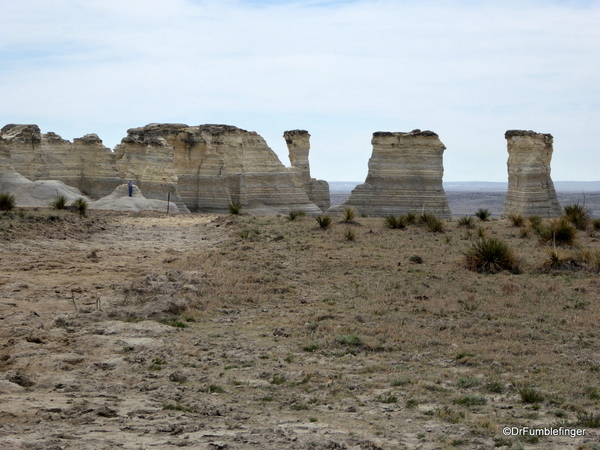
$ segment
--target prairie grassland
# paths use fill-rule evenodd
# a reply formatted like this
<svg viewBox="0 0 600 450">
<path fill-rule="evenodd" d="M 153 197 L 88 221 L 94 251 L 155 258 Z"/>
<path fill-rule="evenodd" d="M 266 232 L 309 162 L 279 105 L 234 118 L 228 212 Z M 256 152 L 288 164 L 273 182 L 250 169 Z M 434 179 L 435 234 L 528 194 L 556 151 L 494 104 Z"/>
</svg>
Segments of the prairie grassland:
<svg viewBox="0 0 600 450">
<path fill-rule="evenodd" d="M 384 227 L 384 219 L 357 218 L 354 242 L 344 237 L 348 225 L 336 222 L 327 230 L 320 229 L 314 219 L 307 217 L 296 220 L 242 216 L 230 220 L 231 238 L 216 251 L 189 253 L 176 264 L 177 269 L 200 270 L 207 281 L 198 305 L 198 322 L 220 315 L 239 318 L 243 339 L 270 338 L 273 343 L 268 356 L 283 361 L 280 371 L 290 382 L 301 383 L 303 401 L 313 410 L 319 405 L 336 404 L 360 409 L 372 401 L 394 406 L 416 421 L 439 421 L 459 424 L 469 430 L 462 436 L 443 441 L 451 447 L 462 438 L 467 446 L 482 440 L 498 447 L 532 445 L 538 441 L 505 437 L 498 430 L 503 426 L 585 425 L 584 417 L 599 415 L 600 278 L 592 257 L 600 248 L 595 233 L 578 231 L 577 245 L 564 249 L 577 263 L 565 270 L 548 270 L 544 263 L 548 258 L 547 247 L 534 231 L 525 238 L 506 221 L 485 222 L 478 232 L 458 227 L 455 221 L 446 223 L 445 233 L 433 233 L 419 225 L 394 230 Z M 495 237 L 510 243 L 520 261 L 520 273 L 479 274 L 466 269 L 463 254 L 479 236 Z M 395 425 L 396 432 L 414 429 L 414 425 Z M 524 392 L 540 394 L 532 401 Z M 379 434 L 391 437 L 395 432 L 391 429 Z M 293 375 L 302 372 L 305 378 L 295 380 Z M 546 449 L 553 442 L 552 438 L 543 441 Z M 427 432 L 418 442 L 433 438 Z M 227 374 L 236 378 L 235 369 Z"/>
</svg>

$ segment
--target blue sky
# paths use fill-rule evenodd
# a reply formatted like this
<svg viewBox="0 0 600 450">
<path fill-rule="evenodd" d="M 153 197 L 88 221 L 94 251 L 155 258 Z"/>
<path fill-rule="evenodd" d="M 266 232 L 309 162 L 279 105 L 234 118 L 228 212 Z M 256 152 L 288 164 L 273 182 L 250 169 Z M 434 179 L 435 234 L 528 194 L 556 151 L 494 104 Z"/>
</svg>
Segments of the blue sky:
<svg viewBox="0 0 600 450">
<path fill-rule="evenodd" d="M 434 130 L 447 148 L 444 156 L 446 181 L 506 181 L 506 143 L 503 133 L 508 129 L 528 129 L 554 135 L 553 180 L 600 180 L 600 141 L 597 136 L 600 121 L 600 1 L 546 1 L 542 0 L 470 1 L 408 1 L 362 0 L 346 1 L 58 0 L 22 0 L 5 4 L 0 19 L 0 123 L 37 123 L 44 132 L 53 131 L 70 140 L 88 133 L 97 133 L 111 149 L 126 135 L 126 129 L 154 122 L 171 122 L 191 124 L 223 123 L 258 132 L 288 165 L 283 130 L 302 128 L 311 132 L 311 167 L 313 176 L 331 181 L 364 180 L 372 149 L 370 141 L 374 131 L 409 131 L 416 128 Z"/>
</svg>

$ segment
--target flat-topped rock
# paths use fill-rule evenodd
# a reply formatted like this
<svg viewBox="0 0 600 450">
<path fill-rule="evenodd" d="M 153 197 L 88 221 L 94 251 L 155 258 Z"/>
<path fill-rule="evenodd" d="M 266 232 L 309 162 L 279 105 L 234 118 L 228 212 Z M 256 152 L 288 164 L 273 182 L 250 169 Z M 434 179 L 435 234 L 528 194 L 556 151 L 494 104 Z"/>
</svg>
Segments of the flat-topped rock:
<svg viewBox="0 0 600 450">
<path fill-rule="evenodd" d="M 443 154 L 445 147 L 436 133 L 429 131 L 414 130 L 410 132 L 375 132 L 372 139 L 373 151 L 368 165 L 369 170 L 365 183 L 356 187 L 348 199 L 340 206 L 328 210 L 332 212 L 340 212 L 346 207 L 352 207 L 362 214 L 381 217 L 393 214 L 400 215 L 409 212 L 420 214 L 424 211 L 434 212 L 439 218 L 451 218 L 450 208 L 442 185 L 443 169 Z"/>
<path fill-rule="evenodd" d="M 538 215 L 542 217 L 556 217 L 562 215 L 562 209 L 558 202 L 555 189 L 551 177 L 550 165 L 553 151 L 553 138 L 551 134 L 545 134 L 521 130 L 509 130 L 504 134 L 507 141 L 507 148 L 509 155 L 507 163 L 508 173 L 508 190 L 505 201 L 503 215 L 518 214 L 525 216 Z"/>
</svg>

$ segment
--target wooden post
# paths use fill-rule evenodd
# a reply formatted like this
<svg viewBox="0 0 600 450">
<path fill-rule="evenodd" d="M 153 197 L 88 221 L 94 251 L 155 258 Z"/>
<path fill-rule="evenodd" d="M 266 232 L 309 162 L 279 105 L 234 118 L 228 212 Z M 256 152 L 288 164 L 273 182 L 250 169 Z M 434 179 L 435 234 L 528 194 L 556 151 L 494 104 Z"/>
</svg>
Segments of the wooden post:
<svg viewBox="0 0 600 450">
<path fill-rule="evenodd" d="M 167 207 L 167 215 L 169 214 L 170 200 L 171 195 L 169 191 L 168 193 L 168 197 L 167 202 L 168 200 Z"/>
</svg>

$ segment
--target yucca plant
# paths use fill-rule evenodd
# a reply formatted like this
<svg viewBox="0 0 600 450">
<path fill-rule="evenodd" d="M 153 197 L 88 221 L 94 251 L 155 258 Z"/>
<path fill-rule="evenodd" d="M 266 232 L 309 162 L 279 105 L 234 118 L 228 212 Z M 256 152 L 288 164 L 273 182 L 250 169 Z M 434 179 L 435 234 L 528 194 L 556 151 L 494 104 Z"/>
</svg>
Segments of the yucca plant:
<svg viewBox="0 0 600 450">
<path fill-rule="evenodd" d="M 51 207 L 58 210 L 64 210 L 67 206 L 68 201 L 67 197 L 63 195 L 58 195 L 60 196 L 55 197 L 53 201 L 50 204 Z"/>
<path fill-rule="evenodd" d="M 299 218 L 302 217 L 303 217 L 307 214 L 303 211 L 299 210 L 291 210 L 286 217 L 289 221 L 294 221 Z"/>
<path fill-rule="evenodd" d="M 575 243 L 577 236 L 577 229 L 564 217 L 551 221 L 547 226 L 541 226 L 538 232 L 542 240 L 553 245 L 572 245 Z"/>
<path fill-rule="evenodd" d="M 315 218 L 321 229 L 327 229 L 330 227 L 332 220 L 330 216 L 326 215 L 320 215 L 316 217 Z"/>
<path fill-rule="evenodd" d="M 543 224 L 542 218 L 541 217 L 537 215 L 533 215 L 533 216 L 528 217 L 529 227 L 537 233 L 539 233 L 540 230 Z"/>
<path fill-rule="evenodd" d="M 548 257 L 544 262 L 542 268 L 556 270 L 573 268 L 576 264 L 575 258 L 574 258 L 566 252 L 562 250 L 555 247 L 547 247 L 545 251 Z"/>
<path fill-rule="evenodd" d="M 457 225 L 460 227 L 464 227 L 468 229 L 473 229 L 475 226 L 475 222 L 472 216 L 466 216 L 459 219 L 458 218 Z"/>
<path fill-rule="evenodd" d="M 475 216 L 479 218 L 482 221 L 488 221 L 491 214 L 488 209 L 484 209 L 480 208 L 475 212 Z"/>
<path fill-rule="evenodd" d="M 496 238 L 484 238 L 479 240 L 464 253 L 465 261 L 467 268 L 474 271 L 482 273 L 495 273 L 505 269 L 515 273 L 519 272 L 519 262 L 512 249 L 506 242 Z"/>
<path fill-rule="evenodd" d="M 238 202 L 234 203 L 229 203 L 228 206 L 228 210 L 231 215 L 238 215 L 241 213 L 242 209 L 242 205 Z"/>
<path fill-rule="evenodd" d="M 0 193 L 0 211 L 11 211 L 16 205 L 16 201 L 15 196 L 9 193 Z"/>
<path fill-rule="evenodd" d="M 352 242 L 356 240 L 356 234 L 354 230 L 350 227 L 346 227 L 346 228 L 344 231 L 344 237 L 347 241 Z"/>
<path fill-rule="evenodd" d="M 409 225 L 415 224 L 416 223 L 418 218 L 417 216 L 418 215 L 413 212 L 407 212 L 404 216 L 406 219 L 406 223 Z"/>
<path fill-rule="evenodd" d="M 564 212 L 567 219 L 579 230 L 586 230 L 590 223 L 591 219 L 590 212 L 583 206 L 578 203 L 576 204 L 568 205 L 564 207 Z"/>
<path fill-rule="evenodd" d="M 85 217 L 87 212 L 88 207 L 88 203 L 85 199 L 80 197 L 74 201 L 72 205 L 78 213 L 79 213 L 80 217 Z"/>
<path fill-rule="evenodd" d="M 426 225 L 429 231 L 436 232 L 444 232 L 444 224 L 435 214 L 430 212 L 425 212 L 427 213 L 422 214 L 420 218 L 420 222 Z"/>
<path fill-rule="evenodd" d="M 593 219 L 592 224 L 593 229 L 596 230 L 600 230 L 600 219 Z"/>
<path fill-rule="evenodd" d="M 356 216 L 356 210 L 352 208 L 348 207 L 345 207 L 344 210 L 342 217 L 342 222 L 348 224 L 353 223 Z"/>
<path fill-rule="evenodd" d="M 509 214 L 508 218 L 512 226 L 517 227 L 523 227 L 525 224 L 525 218 L 520 214 Z"/>
<path fill-rule="evenodd" d="M 384 220 L 384 226 L 391 229 L 401 229 L 406 227 L 406 222 L 407 224 L 406 218 L 407 217 L 403 216 L 398 217 L 394 215 L 388 215 Z"/>
</svg>

